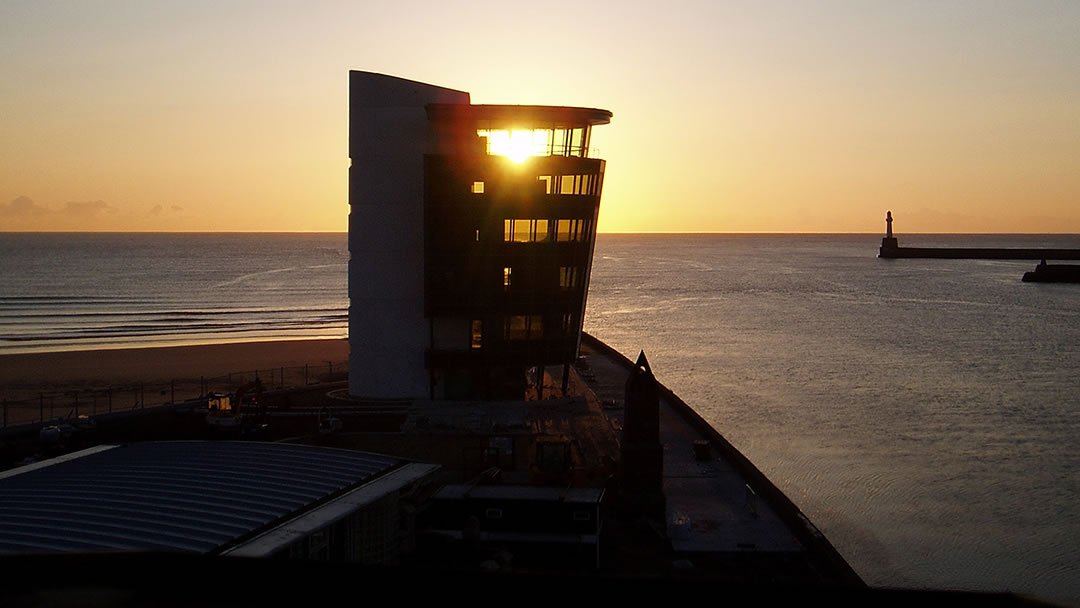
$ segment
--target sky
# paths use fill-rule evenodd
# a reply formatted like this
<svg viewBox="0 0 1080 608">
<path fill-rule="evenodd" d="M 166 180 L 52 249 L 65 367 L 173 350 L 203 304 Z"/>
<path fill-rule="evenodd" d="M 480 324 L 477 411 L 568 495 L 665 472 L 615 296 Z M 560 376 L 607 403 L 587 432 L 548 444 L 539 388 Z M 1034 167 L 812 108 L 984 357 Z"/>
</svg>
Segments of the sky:
<svg viewBox="0 0 1080 608">
<path fill-rule="evenodd" d="M 347 227 L 348 69 L 378 72 L 471 92 L 473 103 L 540 104 L 598 107 L 613 111 L 612 123 L 594 129 L 593 145 L 607 164 L 599 226 L 601 232 L 883 232 L 885 211 L 893 211 L 896 232 L 1080 232 L 1080 3 L 1075 0 L 648 2 L 330 2 L 6 0 L 0 4 L 0 231 L 346 231 Z"/>
</svg>

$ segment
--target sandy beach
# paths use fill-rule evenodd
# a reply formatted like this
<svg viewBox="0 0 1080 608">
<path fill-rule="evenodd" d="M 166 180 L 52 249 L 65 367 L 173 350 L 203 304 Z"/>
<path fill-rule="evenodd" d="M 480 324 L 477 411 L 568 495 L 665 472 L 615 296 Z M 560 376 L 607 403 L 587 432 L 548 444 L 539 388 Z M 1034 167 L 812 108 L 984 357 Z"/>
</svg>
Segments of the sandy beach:
<svg viewBox="0 0 1080 608">
<path fill-rule="evenodd" d="M 97 391 L 99 401 L 102 390 L 112 390 L 114 395 L 130 393 L 139 387 L 147 403 L 197 395 L 205 378 L 207 390 L 230 390 L 228 384 L 253 378 L 256 369 L 264 383 L 295 385 L 305 380 L 316 381 L 324 374 L 343 371 L 349 349 L 347 340 L 340 339 L 254 342 L 165 347 L 0 355 L 0 396 L 10 403 L 31 398 L 37 399 L 40 394 L 55 395 L 80 391 Z M 223 381 L 231 374 L 230 383 Z M 125 402 L 133 399 L 125 396 Z"/>
</svg>

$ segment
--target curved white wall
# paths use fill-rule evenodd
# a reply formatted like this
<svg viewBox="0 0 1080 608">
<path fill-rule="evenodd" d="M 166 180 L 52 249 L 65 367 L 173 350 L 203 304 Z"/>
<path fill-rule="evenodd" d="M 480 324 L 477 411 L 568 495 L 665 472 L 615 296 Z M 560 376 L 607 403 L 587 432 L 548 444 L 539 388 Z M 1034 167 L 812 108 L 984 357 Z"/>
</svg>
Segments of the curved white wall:
<svg viewBox="0 0 1080 608">
<path fill-rule="evenodd" d="M 354 396 L 377 398 L 425 398 L 429 396 L 429 377 L 424 365 L 424 353 L 430 342 L 429 322 L 424 316 L 424 285 L 423 156 L 448 147 L 450 142 L 439 141 L 428 123 L 425 106 L 430 103 L 471 103 L 468 93 L 379 74 L 350 71 L 349 184 L 350 215 L 349 220 L 349 338 L 350 342 L 349 391 Z"/>
</svg>

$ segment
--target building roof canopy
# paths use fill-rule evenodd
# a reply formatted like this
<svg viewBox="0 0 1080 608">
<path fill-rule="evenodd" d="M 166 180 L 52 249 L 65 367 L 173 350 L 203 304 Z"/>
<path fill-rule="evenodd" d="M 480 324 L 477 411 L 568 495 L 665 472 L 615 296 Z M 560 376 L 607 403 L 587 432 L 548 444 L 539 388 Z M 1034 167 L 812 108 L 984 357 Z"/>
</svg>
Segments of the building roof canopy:
<svg viewBox="0 0 1080 608">
<path fill-rule="evenodd" d="M 479 125 L 483 123 L 481 128 L 528 128 L 575 127 L 608 124 L 613 113 L 604 109 L 556 106 L 519 105 L 461 104 L 428 104 L 426 107 L 429 120 L 451 122 L 466 121 Z"/>
<path fill-rule="evenodd" d="M 0 479 L 0 553 L 68 551 L 147 550 L 211 553 L 369 480 L 380 477 L 404 462 L 395 457 L 330 448 L 286 444 L 231 441 L 209 442 L 185 441 L 140 443 L 108 449 L 94 448 L 73 456 L 6 472 Z"/>
</svg>

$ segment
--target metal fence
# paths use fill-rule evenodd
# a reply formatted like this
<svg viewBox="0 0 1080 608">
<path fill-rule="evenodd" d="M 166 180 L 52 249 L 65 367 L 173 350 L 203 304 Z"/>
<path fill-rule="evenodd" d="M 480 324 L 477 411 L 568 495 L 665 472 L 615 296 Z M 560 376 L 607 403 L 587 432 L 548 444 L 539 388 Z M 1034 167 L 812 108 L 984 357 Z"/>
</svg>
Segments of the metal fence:
<svg viewBox="0 0 1080 608">
<path fill-rule="evenodd" d="M 232 392 L 260 380 L 264 391 L 285 389 L 346 379 L 347 361 L 327 361 L 297 366 L 238 371 L 212 377 L 179 378 L 161 382 L 143 382 L 119 385 L 93 386 L 58 391 L 33 393 L 26 390 L 1 398 L 3 426 L 43 422 L 49 420 L 74 418 L 80 415 L 93 415 L 172 404 L 198 398 L 212 391 Z"/>
</svg>

